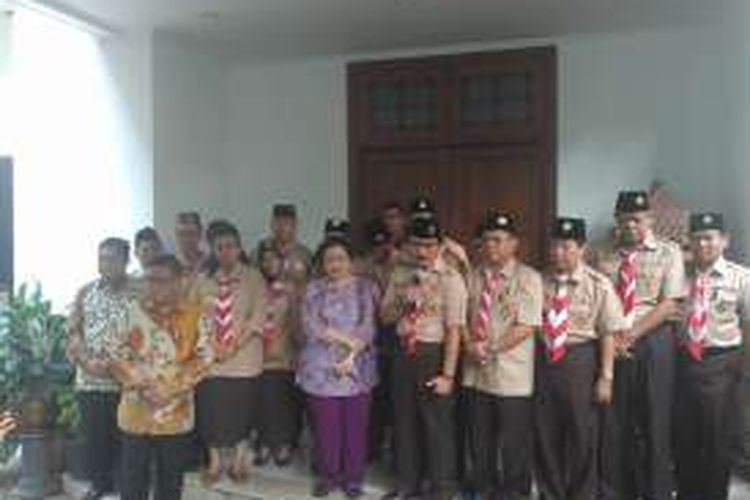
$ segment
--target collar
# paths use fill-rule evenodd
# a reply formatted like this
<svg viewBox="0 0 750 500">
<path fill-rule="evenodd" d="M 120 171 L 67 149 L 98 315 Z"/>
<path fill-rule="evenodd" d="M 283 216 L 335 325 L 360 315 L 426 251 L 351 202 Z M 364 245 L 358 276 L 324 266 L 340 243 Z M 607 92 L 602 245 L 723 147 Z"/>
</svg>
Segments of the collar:
<svg viewBox="0 0 750 500">
<path fill-rule="evenodd" d="M 567 274 L 560 274 L 553 270 L 552 269 L 549 273 L 550 280 L 556 283 L 569 283 L 573 285 L 579 284 L 584 278 L 585 271 L 584 270 L 585 267 L 584 264 L 579 264 L 571 273 Z"/>
<path fill-rule="evenodd" d="M 719 277 L 726 276 L 729 272 L 728 263 L 724 257 L 720 256 L 706 271 L 707 274 L 712 275 L 721 276 Z M 694 266 L 693 271 L 693 275 L 701 274 L 696 265 Z"/>
<path fill-rule="evenodd" d="M 486 265 L 483 268 L 484 271 L 489 271 L 493 272 L 495 271 L 499 271 L 505 279 L 511 278 L 516 272 L 518 268 L 518 263 L 517 259 L 513 258 L 500 268 L 495 267 Z"/>
<path fill-rule="evenodd" d="M 220 269 L 216 270 L 215 277 L 217 281 L 222 281 L 240 279 L 244 273 L 244 266 L 241 264 L 237 264 L 231 271 L 230 273 L 226 274 Z"/>
<path fill-rule="evenodd" d="M 429 267 L 425 269 L 423 268 L 425 271 L 440 274 L 444 273 L 449 267 L 445 260 L 442 256 L 438 256 L 433 264 Z"/>
<path fill-rule="evenodd" d="M 127 289 L 128 285 L 128 278 L 126 275 L 122 280 L 118 286 L 112 286 L 112 283 L 107 281 L 101 277 L 97 279 L 95 285 L 95 289 L 97 292 L 118 293 Z"/>
<path fill-rule="evenodd" d="M 656 250 L 658 246 L 657 243 L 657 238 L 654 233 L 650 231 L 638 249 L 648 250 L 646 251 L 652 251 Z"/>
<path fill-rule="evenodd" d="M 658 249 L 658 239 L 653 231 L 649 231 L 645 238 L 643 242 L 635 248 L 635 252 L 642 251 L 654 251 Z M 621 246 L 615 244 L 615 248 L 618 252 L 622 252 L 625 249 Z"/>
</svg>

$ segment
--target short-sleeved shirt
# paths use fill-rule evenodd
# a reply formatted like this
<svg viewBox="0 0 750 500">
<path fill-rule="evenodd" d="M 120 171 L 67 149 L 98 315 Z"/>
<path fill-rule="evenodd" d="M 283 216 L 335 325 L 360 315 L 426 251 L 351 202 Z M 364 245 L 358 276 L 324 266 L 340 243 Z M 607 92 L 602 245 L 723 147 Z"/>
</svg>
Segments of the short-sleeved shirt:
<svg viewBox="0 0 750 500">
<path fill-rule="evenodd" d="M 707 270 L 709 281 L 708 298 L 709 302 L 708 321 L 706 334 L 707 347 L 733 347 L 743 345 L 743 329 L 750 327 L 750 270 L 721 257 L 716 263 Z M 698 276 L 698 270 L 692 266 L 687 273 L 691 285 Z M 685 313 L 689 313 L 689 299 L 686 304 Z"/>
<path fill-rule="evenodd" d="M 114 289 L 100 280 L 85 285 L 78 294 L 69 319 L 69 323 L 78 325 L 81 329 L 85 348 L 90 355 L 100 358 L 111 358 L 115 348 L 119 344 L 130 301 L 135 295 L 135 291 L 129 280 L 120 289 Z M 119 391 L 119 383 L 110 376 L 101 376 L 90 374 L 78 365 L 76 369 L 76 389 L 80 391 L 97 391 L 114 392 Z"/>
<path fill-rule="evenodd" d="M 383 292 L 386 288 L 395 264 L 388 262 L 377 261 L 371 253 L 360 260 L 355 264 L 359 264 L 355 268 L 357 274 L 368 278 L 374 281 Z"/>
<path fill-rule="evenodd" d="M 502 285 L 492 298 L 492 302 L 488 332 L 488 349 L 490 356 L 486 363 L 480 364 L 468 357 L 464 358 L 463 371 L 463 385 L 498 396 L 509 397 L 523 397 L 532 395 L 534 382 L 534 338 L 533 334 L 509 351 L 498 352 L 497 346 L 513 326 L 520 325 L 539 327 L 541 323 L 543 302 L 542 280 L 540 274 L 531 268 L 516 261 L 512 261 L 499 270 L 503 277 Z M 479 313 L 482 296 L 485 288 L 488 268 L 482 266 L 471 272 L 469 284 L 469 308 L 470 328 Z"/>
<path fill-rule="evenodd" d="M 561 276 L 552 272 L 545 273 L 543 278 L 545 311 L 561 286 L 567 286 L 570 299 L 569 313 L 569 326 L 567 334 L 567 344 L 574 344 L 583 343 L 599 339 L 601 337 L 627 328 L 627 322 L 624 316 L 621 303 L 609 278 L 585 264 L 581 264 L 574 272 L 567 276 Z"/>
<path fill-rule="evenodd" d="M 269 237 L 260 242 L 252 254 L 251 260 L 256 267 L 260 267 L 259 256 L 261 247 L 268 245 L 273 246 L 279 251 L 282 261 L 281 279 L 294 285 L 299 288 L 303 288 L 311 276 L 312 264 L 313 257 L 312 253 L 306 246 L 296 241 L 287 247 L 282 248 Z"/>
<path fill-rule="evenodd" d="M 439 258 L 431 268 L 423 268 L 416 265 L 399 265 L 392 273 L 383 303 L 395 305 L 400 317 L 399 323 L 403 323 L 403 315 L 410 300 L 410 296 L 418 296 L 420 303 L 420 310 L 424 311 L 416 321 L 417 340 L 426 343 L 443 343 L 447 328 L 465 326 L 466 320 L 468 294 L 464 280 L 458 271 Z"/>
<path fill-rule="evenodd" d="M 190 432 L 194 426 L 194 385 L 204 376 L 213 360 L 213 352 L 209 338 L 210 321 L 203 313 L 201 305 L 181 305 L 168 317 L 158 319 L 150 313 L 137 301 L 132 301 L 128 309 L 124 333 L 115 360 L 116 370 L 123 385 L 118 411 L 118 426 L 125 432 L 138 435 L 176 435 Z M 154 407 L 145 399 L 139 386 L 143 380 L 154 380 L 174 395 L 162 406 Z"/>
<path fill-rule="evenodd" d="M 301 336 L 298 330 L 301 296 L 291 285 L 282 282 L 266 283 L 261 304 L 265 319 L 271 323 L 272 327 L 269 338 L 264 341 L 263 367 L 264 371 L 272 370 L 293 371 Z"/>
<path fill-rule="evenodd" d="M 635 320 L 647 314 L 663 300 L 668 299 L 680 299 L 685 297 L 687 293 L 683 254 L 679 246 L 675 243 L 650 235 L 637 250 L 637 255 L 635 260 L 637 273 L 636 282 L 636 303 L 634 313 Z M 610 244 L 606 247 L 595 253 L 595 267 L 611 279 L 613 283 L 617 283 L 622 256 L 620 250 Z"/>
<path fill-rule="evenodd" d="M 234 295 L 233 312 L 234 326 L 238 335 L 242 329 L 246 328 L 246 334 L 252 335 L 231 357 L 213 365 L 209 374 L 210 377 L 244 378 L 257 376 L 262 372 L 263 364 L 263 348 L 261 339 L 258 333 L 261 325 L 252 322 L 255 314 L 261 306 L 265 285 L 264 281 L 259 272 L 252 268 L 242 265 L 234 274 L 235 281 L 232 286 Z M 196 289 L 200 302 L 208 313 L 212 320 L 219 291 L 219 285 L 216 277 L 202 275 L 197 279 Z"/>
<path fill-rule="evenodd" d="M 445 235 L 441 247 L 441 258 L 450 266 L 457 270 L 461 276 L 468 280 L 468 276 L 471 269 L 470 261 L 467 253 L 463 246 L 455 240 Z"/>
</svg>

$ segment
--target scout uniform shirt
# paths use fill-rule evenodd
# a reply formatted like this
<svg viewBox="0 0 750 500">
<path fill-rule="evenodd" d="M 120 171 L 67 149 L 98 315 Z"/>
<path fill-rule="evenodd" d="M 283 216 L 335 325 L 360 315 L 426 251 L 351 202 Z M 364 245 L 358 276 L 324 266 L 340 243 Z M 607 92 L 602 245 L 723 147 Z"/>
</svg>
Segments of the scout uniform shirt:
<svg viewBox="0 0 750 500">
<path fill-rule="evenodd" d="M 394 269 L 383 300 L 385 304 L 395 304 L 399 317 L 398 330 L 401 337 L 407 334 L 405 322 L 406 313 L 411 304 L 415 305 L 419 311 L 415 318 L 414 328 L 416 336 L 415 341 L 427 343 L 443 343 L 447 327 L 462 327 L 466 325 L 467 291 L 463 279 L 460 274 L 439 257 L 431 268 L 421 268 L 415 265 L 399 265 Z"/>
<path fill-rule="evenodd" d="M 310 276 L 313 257 L 309 249 L 300 243 L 296 242 L 291 244 L 288 248 L 279 248 L 271 237 L 260 242 L 253 254 L 251 260 L 255 266 L 259 266 L 259 249 L 266 245 L 274 246 L 279 250 L 282 260 L 282 264 L 281 279 L 293 284 L 297 287 L 303 288 Z"/>
<path fill-rule="evenodd" d="M 677 244 L 657 237 L 651 233 L 636 251 L 635 265 L 636 269 L 635 300 L 633 319 L 636 320 L 646 315 L 661 301 L 665 299 L 682 299 L 686 294 L 686 288 L 683 255 L 681 250 Z M 621 251 L 610 244 L 594 254 L 594 266 L 611 279 L 614 284 L 618 283 L 620 267 L 622 259 Z"/>
<path fill-rule="evenodd" d="M 231 279 L 232 297 L 232 318 L 235 337 L 244 343 L 229 357 L 217 363 L 212 366 L 208 376 L 213 377 L 225 377 L 236 378 L 257 376 L 261 373 L 263 364 L 263 354 L 262 341 L 258 333 L 261 327 L 260 322 L 256 316 L 261 306 L 265 284 L 259 272 L 252 268 L 242 265 L 232 275 L 225 278 Z M 220 291 L 217 276 L 211 277 L 203 275 L 197 281 L 196 289 L 202 305 L 215 325 L 216 319 L 216 306 Z M 251 338 L 243 340 L 239 338 L 247 335 Z M 215 326 L 212 335 L 218 334 Z"/>
<path fill-rule="evenodd" d="M 355 274 L 368 278 L 377 284 L 381 291 L 384 291 L 387 287 L 390 277 L 395 265 L 396 264 L 388 261 L 378 261 L 371 253 L 358 262 L 359 266 L 355 267 Z"/>
<path fill-rule="evenodd" d="M 140 302 L 132 301 L 128 310 L 125 325 L 125 332 L 115 360 L 116 373 L 123 386 L 121 398 L 118 409 L 118 424 L 120 429 L 130 434 L 151 436 L 184 434 L 193 430 L 195 414 L 193 396 L 193 386 L 204 376 L 213 360 L 213 352 L 209 338 L 210 322 L 199 305 L 182 303 L 169 317 L 157 318 L 148 312 Z M 140 386 L 147 381 L 154 381 L 172 395 L 164 405 L 155 407 L 143 397 Z"/>
<path fill-rule="evenodd" d="M 720 257 L 705 273 L 708 279 L 706 294 L 708 305 L 708 311 L 707 320 L 703 342 L 704 347 L 736 347 L 743 344 L 743 328 L 750 326 L 750 270 Z M 691 286 L 695 286 L 700 271 L 691 266 L 689 270 L 689 279 Z M 691 303 L 689 299 L 684 306 L 688 315 Z"/>
<path fill-rule="evenodd" d="M 471 267 L 469 258 L 463 246 L 453 239 L 447 236 L 444 236 L 441 246 L 441 258 L 449 265 L 458 271 L 464 279 L 468 280 Z"/>
<path fill-rule="evenodd" d="M 498 396 L 511 397 L 525 397 L 532 395 L 534 380 L 534 336 L 530 335 L 523 342 L 506 352 L 497 352 L 498 345 L 512 326 L 521 324 L 536 327 L 541 326 L 543 299 L 542 280 L 540 274 L 531 268 L 513 259 L 498 271 L 502 277 L 498 289 L 493 295 L 487 334 L 487 343 L 489 356 L 485 363 L 480 364 L 475 360 L 465 356 L 463 364 L 463 386 Z M 469 286 L 469 317 L 472 322 L 480 314 L 481 302 L 490 270 L 485 265 L 471 272 Z M 469 342 L 474 341 L 470 330 L 466 337 Z"/>
<path fill-rule="evenodd" d="M 552 272 L 545 273 L 543 278 L 545 311 L 547 310 L 560 286 L 567 286 L 570 299 L 570 304 L 568 309 L 569 319 L 569 325 L 567 331 L 567 345 L 580 344 L 596 340 L 601 337 L 628 328 L 623 313 L 621 303 L 610 280 L 603 274 L 584 264 L 580 264 L 577 269 L 570 274 L 561 276 Z"/>
<path fill-rule="evenodd" d="M 266 283 L 264 289 L 260 307 L 263 312 L 263 324 L 261 328 L 261 338 L 263 345 L 263 371 L 273 370 L 294 371 L 297 351 L 299 347 L 299 320 L 301 298 L 298 291 L 289 284 L 278 281 L 273 283 Z"/>
</svg>

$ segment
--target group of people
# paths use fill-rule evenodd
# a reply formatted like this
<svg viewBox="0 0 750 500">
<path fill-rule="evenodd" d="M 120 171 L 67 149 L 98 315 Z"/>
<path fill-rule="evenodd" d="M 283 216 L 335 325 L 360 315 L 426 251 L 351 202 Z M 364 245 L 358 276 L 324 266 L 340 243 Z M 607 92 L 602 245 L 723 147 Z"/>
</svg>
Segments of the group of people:
<svg viewBox="0 0 750 500">
<path fill-rule="evenodd" d="M 286 465 L 293 459 L 304 425 L 311 429 L 315 498 L 340 490 L 350 499 L 361 496 L 368 461 L 389 442 L 395 454 L 394 488 L 385 498 L 448 499 L 466 491 L 485 499 L 530 499 L 534 485 L 544 500 L 649 499 L 714 500 L 727 499 L 732 458 L 740 439 L 739 412 L 745 337 L 750 331 L 750 271 L 724 258 L 728 238 L 721 213 L 692 213 L 689 225 L 691 249 L 687 265 L 681 247 L 654 234 L 648 193 L 639 191 L 620 192 L 615 205 L 615 228 L 608 244 L 589 248 L 585 220 L 561 216 L 550 227 L 548 268 L 538 271 L 519 259 L 520 228 L 514 214 L 490 209 L 477 228 L 475 246 L 468 252 L 442 230 L 432 200 L 418 197 L 408 209 L 388 204 L 368 228 L 368 251 L 355 253 L 347 220 L 329 219 L 315 254 L 297 240 L 297 213 L 293 204 L 273 207 L 270 235 L 246 255 L 237 227 L 221 219 L 204 228 L 198 213 L 180 213 L 176 220 L 177 255 L 166 253 L 160 235 L 150 227 L 137 232 L 133 246 L 140 272 L 128 275 L 129 241 L 109 237 L 99 245 L 99 278 L 81 288 L 70 314 L 68 354 L 78 367 L 76 380 L 90 464 L 91 499 L 118 490 L 124 500 L 146 500 L 153 489 L 156 500 L 180 499 L 183 473 L 191 449 L 203 449 L 202 479 L 210 486 L 226 474 L 234 481 L 247 481 L 250 463 Z"/>
</svg>

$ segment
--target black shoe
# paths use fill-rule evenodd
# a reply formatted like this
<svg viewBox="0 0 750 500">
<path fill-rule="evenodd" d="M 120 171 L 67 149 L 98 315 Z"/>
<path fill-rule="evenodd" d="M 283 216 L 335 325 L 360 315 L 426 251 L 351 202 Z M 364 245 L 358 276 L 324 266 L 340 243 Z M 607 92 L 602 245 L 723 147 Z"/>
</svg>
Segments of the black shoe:
<svg viewBox="0 0 750 500">
<path fill-rule="evenodd" d="M 397 490 L 385 494 L 385 495 L 381 496 L 381 500 L 402 500 L 417 499 L 421 499 L 421 496 L 419 492 L 401 492 Z"/>
<path fill-rule="evenodd" d="M 271 454 L 270 450 L 267 448 L 263 448 L 258 450 L 253 460 L 253 464 L 258 467 L 266 465 L 270 458 Z"/>
<path fill-rule="evenodd" d="M 347 498 L 352 499 L 357 499 L 363 496 L 363 490 L 359 487 L 349 487 L 345 489 L 344 493 Z"/>
<path fill-rule="evenodd" d="M 291 449 L 287 448 L 283 448 L 278 450 L 274 453 L 274 460 L 275 464 L 279 467 L 285 467 L 289 465 L 292 461 L 292 453 Z"/>
<path fill-rule="evenodd" d="M 331 489 L 323 484 L 321 483 L 317 483 L 313 486 L 312 493 L 311 491 L 312 496 L 317 498 L 326 497 L 331 493 Z"/>
<path fill-rule="evenodd" d="M 94 490 L 90 490 L 84 495 L 83 500 L 99 500 L 108 495 L 113 494 L 113 492 L 108 491 Z"/>
</svg>

